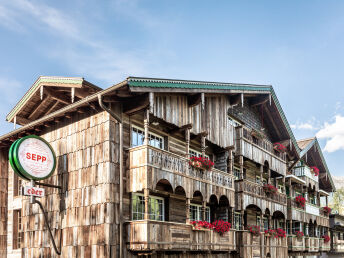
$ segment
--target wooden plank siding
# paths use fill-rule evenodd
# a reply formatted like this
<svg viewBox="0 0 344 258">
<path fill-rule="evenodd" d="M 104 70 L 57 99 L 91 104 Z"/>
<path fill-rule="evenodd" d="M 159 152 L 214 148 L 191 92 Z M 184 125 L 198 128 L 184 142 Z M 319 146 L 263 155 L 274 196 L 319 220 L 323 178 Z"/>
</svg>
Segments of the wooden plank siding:
<svg viewBox="0 0 344 258">
<path fill-rule="evenodd" d="M 164 120 L 169 123 L 173 124 L 180 127 L 184 125 L 192 123 L 193 126 L 190 132 L 196 135 L 204 131 L 208 132 L 207 140 L 223 148 L 234 145 L 234 128 L 229 122 L 227 113 L 230 106 L 229 99 L 225 96 L 206 96 L 205 99 L 204 111 L 203 112 L 201 104 L 193 107 L 188 107 L 187 97 L 186 95 L 178 94 L 155 94 L 154 103 L 153 115 Z"/>
<path fill-rule="evenodd" d="M 7 212 L 8 206 L 8 156 L 8 150 L 4 148 L 5 149 L 0 149 L 0 257 L 7 257 L 7 236 L 8 232 L 7 227 L 8 216 Z"/>
</svg>

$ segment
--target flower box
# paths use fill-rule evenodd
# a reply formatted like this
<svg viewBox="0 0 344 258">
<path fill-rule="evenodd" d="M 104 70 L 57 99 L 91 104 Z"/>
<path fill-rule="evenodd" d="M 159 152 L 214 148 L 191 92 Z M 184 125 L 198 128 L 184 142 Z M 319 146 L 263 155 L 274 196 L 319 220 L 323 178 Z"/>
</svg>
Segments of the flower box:
<svg viewBox="0 0 344 258">
<path fill-rule="evenodd" d="M 252 225 L 253 226 L 248 226 L 248 229 L 253 236 L 259 236 L 260 234 L 260 226 Z"/>
<path fill-rule="evenodd" d="M 302 239 L 304 235 L 304 233 L 300 231 L 296 231 L 296 236 L 299 241 L 302 240 Z"/>
<path fill-rule="evenodd" d="M 315 175 L 313 176 L 319 176 L 319 169 L 315 166 L 311 166 L 310 169 L 311 173 Z"/>
<path fill-rule="evenodd" d="M 189 223 L 193 226 L 193 230 L 209 231 L 212 230 L 222 235 L 229 231 L 231 227 L 231 223 L 221 220 L 217 220 L 211 223 L 206 221 L 193 221 Z"/>
<path fill-rule="evenodd" d="M 295 201 L 298 205 L 299 206 L 303 208 L 305 205 L 306 200 L 305 199 L 303 196 L 300 195 L 296 197 L 295 200 Z"/>
<path fill-rule="evenodd" d="M 263 188 L 266 194 L 277 194 L 278 190 L 276 187 L 270 184 L 265 184 L 264 183 Z"/>
<path fill-rule="evenodd" d="M 194 157 L 190 157 L 190 159 L 189 164 L 194 167 L 201 169 L 207 170 L 209 171 L 213 168 L 214 164 L 212 161 L 207 158 L 202 157 L 198 157 L 192 156 Z"/>
</svg>

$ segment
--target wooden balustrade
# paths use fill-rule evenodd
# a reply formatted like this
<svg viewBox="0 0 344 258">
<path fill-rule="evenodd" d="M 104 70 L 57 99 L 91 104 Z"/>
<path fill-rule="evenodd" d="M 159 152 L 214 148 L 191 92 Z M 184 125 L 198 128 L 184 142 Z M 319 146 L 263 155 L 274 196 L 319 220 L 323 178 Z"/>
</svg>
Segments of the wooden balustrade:
<svg viewBox="0 0 344 258">
<path fill-rule="evenodd" d="M 133 221 L 128 223 L 126 227 L 127 231 L 127 246 L 130 251 L 147 251 L 145 252 L 154 251 L 179 250 L 192 251 L 231 251 L 236 249 L 235 235 L 235 231 L 231 230 L 222 235 L 212 230 L 207 229 L 195 230 L 191 225 L 171 222 L 147 221 Z"/>
<path fill-rule="evenodd" d="M 263 188 L 263 186 L 257 183 L 251 182 L 247 180 L 243 179 L 245 180 L 237 180 L 235 183 L 235 190 L 238 192 L 242 192 L 246 194 L 250 195 L 271 201 L 279 203 L 285 205 L 287 205 L 287 197 L 285 194 L 277 192 L 276 194 L 266 194 Z"/>
<path fill-rule="evenodd" d="M 304 237 L 299 238 L 295 236 L 288 236 L 288 247 L 289 251 L 296 252 L 302 252 L 306 251 L 306 242 Z"/>
<path fill-rule="evenodd" d="M 333 240 L 333 247 L 331 251 L 337 253 L 344 253 L 344 240 L 339 240 L 337 235 L 334 235 Z"/>
<path fill-rule="evenodd" d="M 274 151 L 272 143 L 265 139 L 254 140 L 251 135 L 248 128 L 244 127 L 243 130 L 243 134 L 242 138 L 240 132 L 241 128 L 236 128 L 236 149 L 240 154 L 249 159 L 262 165 L 264 165 L 265 161 L 268 161 L 270 168 L 271 169 L 279 173 L 279 174 L 286 175 L 286 155 L 283 153 L 279 153 Z"/>
<path fill-rule="evenodd" d="M 320 248 L 321 239 L 320 238 L 310 237 L 305 237 L 305 241 L 306 251 L 311 252 L 318 252 Z"/>
</svg>

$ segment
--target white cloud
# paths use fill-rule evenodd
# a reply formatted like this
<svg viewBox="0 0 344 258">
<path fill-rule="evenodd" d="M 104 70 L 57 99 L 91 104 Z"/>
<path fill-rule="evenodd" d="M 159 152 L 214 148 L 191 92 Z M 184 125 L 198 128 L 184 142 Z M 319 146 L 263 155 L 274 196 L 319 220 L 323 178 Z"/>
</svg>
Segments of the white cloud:
<svg viewBox="0 0 344 258">
<path fill-rule="evenodd" d="M 338 150 L 344 150 L 344 117 L 340 115 L 336 115 L 338 116 L 335 116 L 335 121 L 331 123 L 326 122 L 323 127 L 316 135 L 319 139 L 326 139 L 326 144 L 324 150 L 325 151 L 330 152 L 334 152 Z"/>
<path fill-rule="evenodd" d="M 311 123 L 313 122 L 306 122 L 304 123 L 298 122 L 295 124 L 291 124 L 291 128 L 293 129 L 306 130 L 315 130 L 318 128 L 313 124 Z"/>
</svg>

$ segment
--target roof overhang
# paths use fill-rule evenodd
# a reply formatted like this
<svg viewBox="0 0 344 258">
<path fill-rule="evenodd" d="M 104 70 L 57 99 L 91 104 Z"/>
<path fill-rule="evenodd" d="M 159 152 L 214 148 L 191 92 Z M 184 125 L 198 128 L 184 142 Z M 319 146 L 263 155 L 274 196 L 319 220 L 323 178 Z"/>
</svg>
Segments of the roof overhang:
<svg viewBox="0 0 344 258">
<path fill-rule="evenodd" d="M 286 179 L 290 178 L 291 181 L 299 184 L 306 185 L 306 182 L 298 177 L 294 175 L 288 175 L 287 174 Z"/>
</svg>

